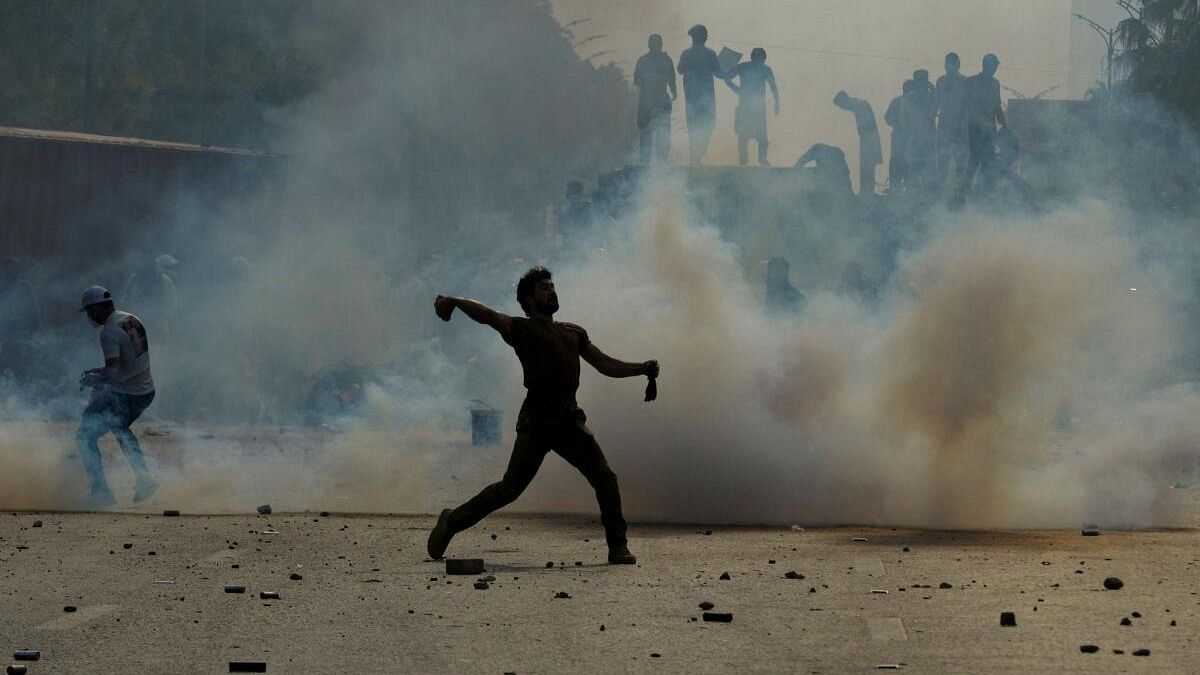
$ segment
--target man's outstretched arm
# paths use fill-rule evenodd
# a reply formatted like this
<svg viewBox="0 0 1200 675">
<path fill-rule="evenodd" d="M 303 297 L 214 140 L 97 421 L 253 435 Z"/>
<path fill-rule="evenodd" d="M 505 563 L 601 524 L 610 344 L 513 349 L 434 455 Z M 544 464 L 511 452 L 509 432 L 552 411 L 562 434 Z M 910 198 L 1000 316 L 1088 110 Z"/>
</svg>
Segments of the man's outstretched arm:
<svg viewBox="0 0 1200 675">
<path fill-rule="evenodd" d="M 582 358 L 594 367 L 598 372 L 609 377 L 618 378 L 623 378 L 639 376 L 657 377 L 659 373 L 659 364 L 655 359 L 639 363 L 621 361 L 607 355 L 593 344 L 589 342 L 581 354 Z"/>
<path fill-rule="evenodd" d="M 496 311 L 482 303 L 471 299 L 438 295 L 435 301 L 435 312 L 444 321 L 450 321 L 454 309 L 459 309 L 470 318 L 479 323 L 490 326 L 502 334 L 508 333 L 512 324 L 512 317 Z"/>
</svg>

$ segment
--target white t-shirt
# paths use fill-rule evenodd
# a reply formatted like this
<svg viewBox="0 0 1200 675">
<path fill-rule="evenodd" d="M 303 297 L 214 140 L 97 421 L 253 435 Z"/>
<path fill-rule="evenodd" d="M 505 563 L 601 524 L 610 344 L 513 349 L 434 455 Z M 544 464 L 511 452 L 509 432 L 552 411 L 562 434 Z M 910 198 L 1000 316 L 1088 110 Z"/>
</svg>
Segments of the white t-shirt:
<svg viewBox="0 0 1200 675">
<path fill-rule="evenodd" d="M 101 346 L 105 359 L 120 357 L 120 368 L 110 384 L 113 391 L 127 395 L 142 395 L 152 393 L 155 389 L 150 368 L 149 346 L 146 331 L 141 321 L 135 315 L 119 310 L 113 312 L 105 322 L 100 332 Z"/>
</svg>

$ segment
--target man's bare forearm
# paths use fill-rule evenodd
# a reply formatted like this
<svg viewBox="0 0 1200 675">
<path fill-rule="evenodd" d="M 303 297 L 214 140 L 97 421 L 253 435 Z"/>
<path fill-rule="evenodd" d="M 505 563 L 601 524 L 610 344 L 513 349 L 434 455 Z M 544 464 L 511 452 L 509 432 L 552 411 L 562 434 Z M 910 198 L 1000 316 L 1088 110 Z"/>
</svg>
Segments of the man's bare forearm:
<svg viewBox="0 0 1200 675">
<path fill-rule="evenodd" d="M 490 326 L 503 333 L 508 331 L 512 318 L 497 311 L 480 302 L 472 299 L 448 296 L 438 296 L 435 302 L 435 312 L 445 321 L 449 321 L 454 309 L 459 309 L 470 318 L 478 323 Z"/>
</svg>

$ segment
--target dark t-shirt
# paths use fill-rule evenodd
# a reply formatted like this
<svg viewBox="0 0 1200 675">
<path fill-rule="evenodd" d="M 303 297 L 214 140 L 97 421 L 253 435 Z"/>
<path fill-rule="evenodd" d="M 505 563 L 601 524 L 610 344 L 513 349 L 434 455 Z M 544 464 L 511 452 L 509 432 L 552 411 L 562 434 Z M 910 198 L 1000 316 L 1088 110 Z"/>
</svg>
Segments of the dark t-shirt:
<svg viewBox="0 0 1200 675">
<path fill-rule="evenodd" d="M 527 390 L 527 395 L 518 418 L 518 430 L 528 423 L 550 423 L 575 419 L 578 408 L 576 397 L 580 375 L 579 357 L 590 341 L 586 331 L 575 324 L 514 317 L 509 332 L 502 337 L 515 351 L 522 365 L 524 386 Z"/>
</svg>

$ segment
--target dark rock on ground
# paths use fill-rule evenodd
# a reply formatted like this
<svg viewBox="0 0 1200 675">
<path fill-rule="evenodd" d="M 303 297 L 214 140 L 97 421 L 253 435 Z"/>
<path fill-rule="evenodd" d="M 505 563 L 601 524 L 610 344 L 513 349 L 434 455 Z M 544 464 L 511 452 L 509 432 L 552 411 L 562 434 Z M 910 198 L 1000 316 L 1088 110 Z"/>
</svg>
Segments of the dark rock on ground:
<svg viewBox="0 0 1200 675">
<path fill-rule="evenodd" d="M 1099 652 L 1099 647 L 1096 645 L 1081 645 L 1079 649 L 1083 653 L 1091 654 Z"/>
<path fill-rule="evenodd" d="M 704 622 L 711 622 L 730 623 L 733 619 L 733 613 L 704 612 L 702 616 Z"/>
<path fill-rule="evenodd" d="M 1124 583 L 1119 577 L 1108 577 L 1104 579 L 1103 584 L 1104 588 L 1108 590 L 1118 590 L 1124 587 Z"/>
</svg>

